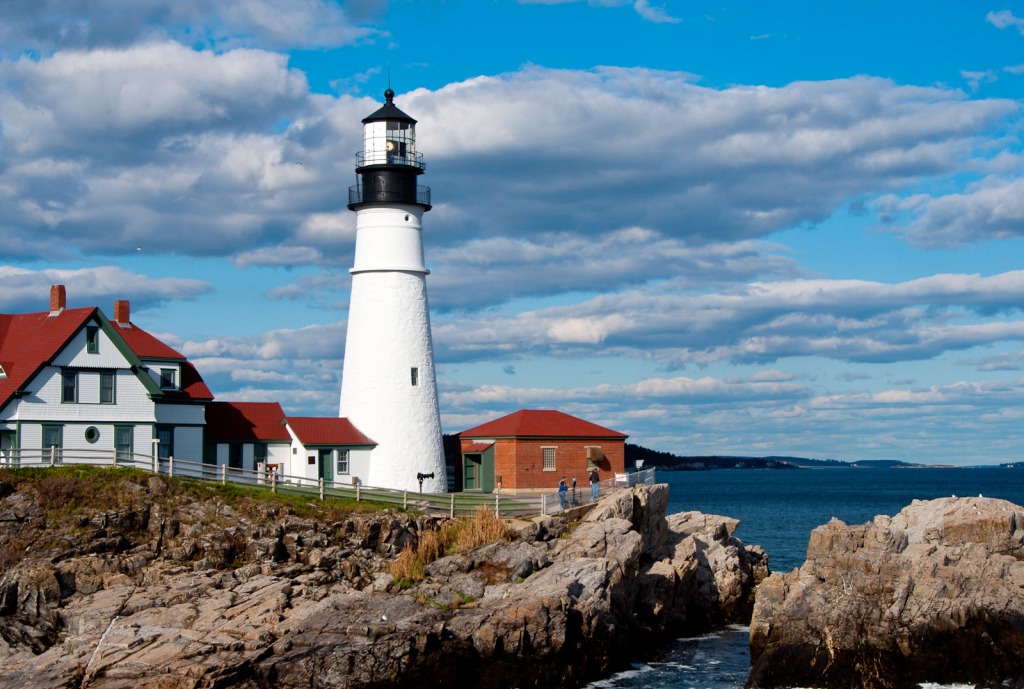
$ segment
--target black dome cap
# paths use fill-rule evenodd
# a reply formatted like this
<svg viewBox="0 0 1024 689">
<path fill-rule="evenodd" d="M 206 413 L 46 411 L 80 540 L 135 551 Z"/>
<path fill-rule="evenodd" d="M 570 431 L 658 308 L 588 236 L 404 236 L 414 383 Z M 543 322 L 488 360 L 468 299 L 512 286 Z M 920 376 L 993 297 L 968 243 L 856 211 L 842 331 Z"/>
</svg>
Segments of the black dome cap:
<svg viewBox="0 0 1024 689">
<path fill-rule="evenodd" d="M 377 121 L 389 120 L 394 121 L 402 121 L 415 124 L 416 120 L 412 118 L 393 104 L 394 93 L 389 87 L 384 93 L 386 101 L 382 107 L 361 121 L 364 124 Z"/>
</svg>

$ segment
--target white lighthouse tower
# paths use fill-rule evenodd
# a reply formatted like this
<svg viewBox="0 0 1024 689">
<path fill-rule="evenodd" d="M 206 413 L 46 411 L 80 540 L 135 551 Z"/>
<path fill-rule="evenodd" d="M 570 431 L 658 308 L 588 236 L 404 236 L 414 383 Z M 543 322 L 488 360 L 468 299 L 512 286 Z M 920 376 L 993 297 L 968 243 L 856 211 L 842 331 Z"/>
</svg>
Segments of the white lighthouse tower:
<svg viewBox="0 0 1024 689">
<path fill-rule="evenodd" d="M 417 186 L 418 176 L 425 172 L 421 154 L 416 151 L 415 121 L 393 104 L 393 90 L 385 90 L 386 104 L 364 120 L 363 150 L 357 154 L 357 184 L 349 189 L 349 209 L 356 211 L 356 242 L 341 389 L 340 416 L 346 417 L 364 434 L 376 442 L 365 481 L 368 485 L 407 490 L 419 490 L 421 478 L 423 492 L 444 492 L 447 488 L 426 286 L 421 219 L 430 208 L 430 188 Z"/>
</svg>

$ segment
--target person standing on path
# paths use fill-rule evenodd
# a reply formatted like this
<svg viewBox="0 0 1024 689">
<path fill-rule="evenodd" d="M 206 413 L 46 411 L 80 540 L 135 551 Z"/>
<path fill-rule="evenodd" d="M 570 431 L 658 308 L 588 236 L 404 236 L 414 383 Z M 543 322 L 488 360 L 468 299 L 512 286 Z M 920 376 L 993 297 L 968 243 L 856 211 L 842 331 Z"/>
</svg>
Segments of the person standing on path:
<svg viewBox="0 0 1024 689">
<path fill-rule="evenodd" d="M 591 472 L 589 478 L 591 489 L 591 499 L 596 501 L 599 495 L 599 486 L 600 482 L 599 473 L 596 467 L 594 467 Z"/>
<path fill-rule="evenodd" d="M 568 486 L 565 477 L 562 477 L 559 482 L 558 489 L 558 494 L 562 510 L 565 510 L 567 507 L 567 498 Z"/>
</svg>

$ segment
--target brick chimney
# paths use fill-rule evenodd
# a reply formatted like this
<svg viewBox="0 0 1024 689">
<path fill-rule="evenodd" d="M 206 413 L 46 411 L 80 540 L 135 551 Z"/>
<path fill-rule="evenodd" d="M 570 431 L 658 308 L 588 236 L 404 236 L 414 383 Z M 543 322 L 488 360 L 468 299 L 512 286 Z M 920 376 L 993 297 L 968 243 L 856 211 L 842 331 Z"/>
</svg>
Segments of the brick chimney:
<svg viewBox="0 0 1024 689">
<path fill-rule="evenodd" d="M 122 326 L 127 326 L 130 322 L 130 302 L 127 300 L 116 300 L 114 304 L 114 318 L 115 322 Z"/>
<path fill-rule="evenodd" d="M 50 289 L 50 315 L 56 315 L 66 309 L 66 289 L 64 285 L 52 285 Z"/>
</svg>

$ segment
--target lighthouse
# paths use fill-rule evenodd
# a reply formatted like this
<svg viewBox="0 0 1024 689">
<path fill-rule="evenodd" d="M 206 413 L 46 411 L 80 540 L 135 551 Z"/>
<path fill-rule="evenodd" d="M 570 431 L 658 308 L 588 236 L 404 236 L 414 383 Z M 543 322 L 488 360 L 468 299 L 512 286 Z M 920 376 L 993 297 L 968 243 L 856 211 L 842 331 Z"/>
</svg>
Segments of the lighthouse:
<svg viewBox="0 0 1024 689">
<path fill-rule="evenodd" d="M 392 89 L 385 90 L 385 105 L 363 120 L 363 147 L 356 157 L 356 186 L 350 187 L 348 208 L 356 212 L 356 240 L 340 398 L 340 414 L 376 443 L 365 480 L 368 485 L 404 490 L 419 490 L 421 479 L 423 492 L 444 492 L 447 488 L 427 295 L 422 236 L 422 217 L 431 208 L 429 188 L 416 184 L 424 169 L 423 157 L 416 149 L 415 120 L 396 107 Z"/>
</svg>

